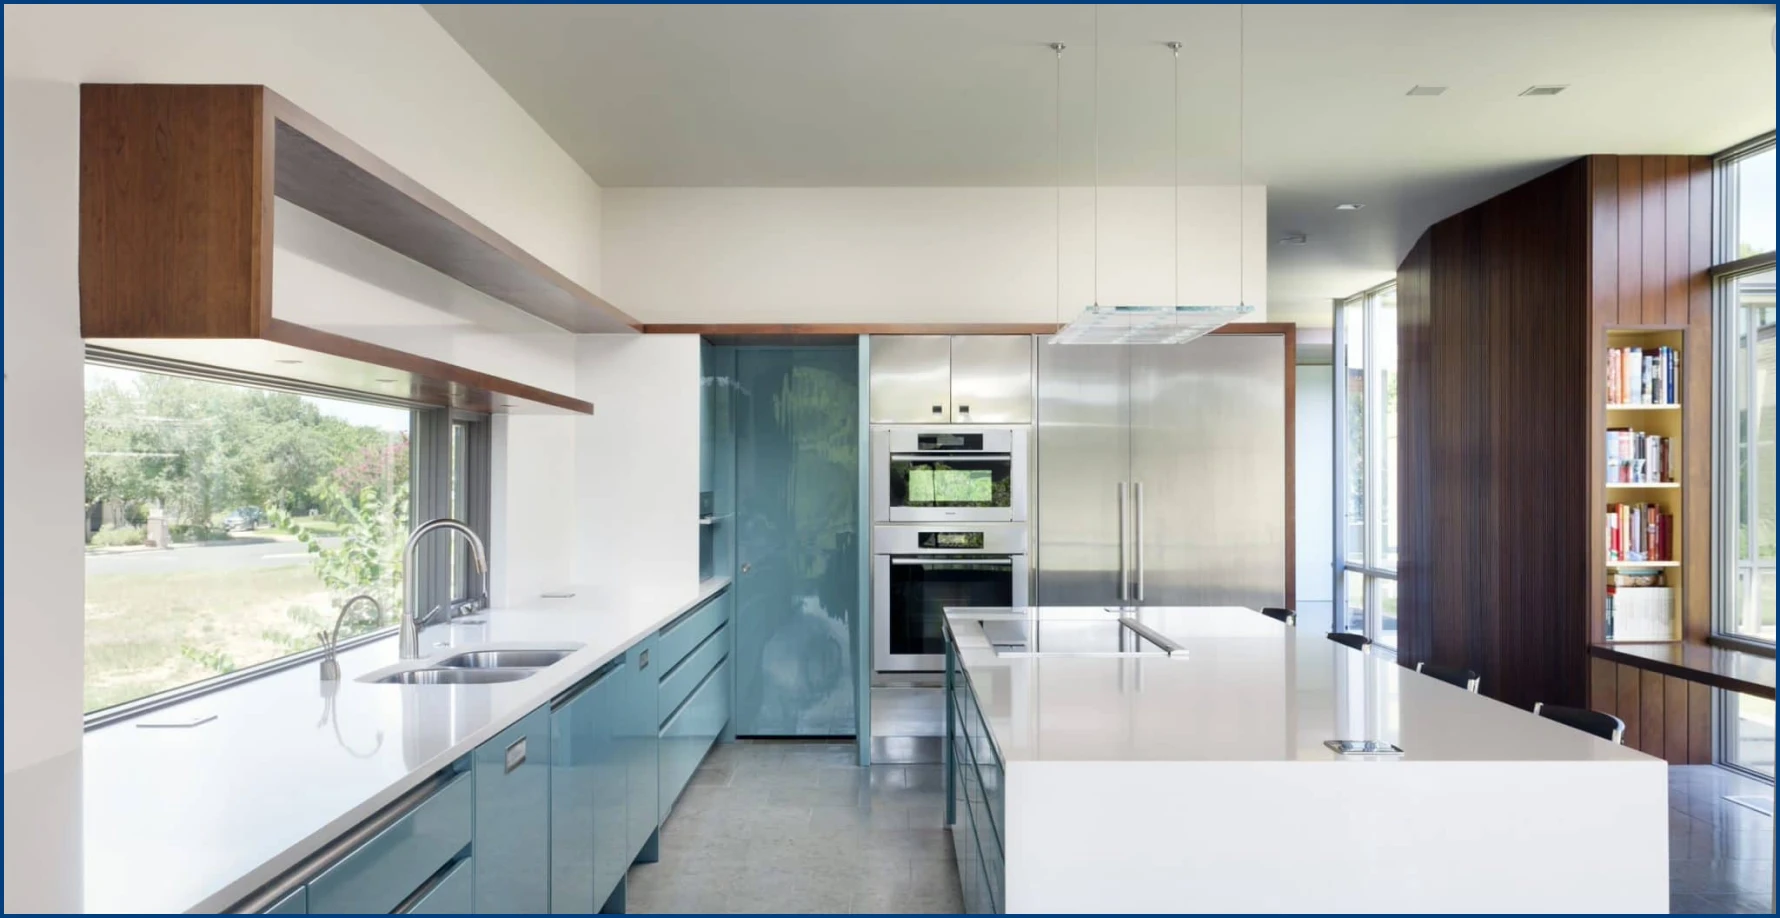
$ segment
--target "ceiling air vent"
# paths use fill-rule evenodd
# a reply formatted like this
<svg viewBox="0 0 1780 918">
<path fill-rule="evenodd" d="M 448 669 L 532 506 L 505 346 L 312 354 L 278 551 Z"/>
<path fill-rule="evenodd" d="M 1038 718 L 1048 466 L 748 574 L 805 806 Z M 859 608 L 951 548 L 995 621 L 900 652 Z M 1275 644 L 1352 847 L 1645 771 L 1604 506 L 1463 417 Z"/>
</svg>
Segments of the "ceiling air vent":
<svg viewBox="0 0 1780 918">
<path fill-rule="evenodd" d="M 1567 89 L 1567 85 L 1534 85 L 1521 92 L 1519 96 L 1554 96 L 1562 92 Z"/>
<path fill-rule="evenodd" d="M 1448 87 L 1442 86 L 1434 86 L 1414 85 L 1405 95 L 1414 97 L 1419 96 L 1438 96 L 1446 92 Z"/>
</svg>

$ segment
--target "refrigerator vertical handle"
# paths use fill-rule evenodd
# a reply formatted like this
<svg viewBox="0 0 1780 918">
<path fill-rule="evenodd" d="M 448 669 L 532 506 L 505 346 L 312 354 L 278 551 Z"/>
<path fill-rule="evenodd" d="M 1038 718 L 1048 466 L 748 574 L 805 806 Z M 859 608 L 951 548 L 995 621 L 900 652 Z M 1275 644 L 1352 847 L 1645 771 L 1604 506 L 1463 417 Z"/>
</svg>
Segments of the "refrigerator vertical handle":
<svg viewBox="0 0 1780 918">
<path fill-rule="evenodd" d="M 1131 579 L 1129 575 L 1129 559 L 1127 533 L 1128 529 L 1128 483 L 1121 481 L 1117 485 L 1118 523 L 1118 599 L 1122 602 L 1130 601 Z"/>
<path fill-rule="evenodd" d="M 1135 482 L 1131 485 L 1133 500 L 1133 517 L 1132 536 L 1134 560 L 1134 576 L 1133 599 L 1140 604 L 1144 599 L 1144 522 L 1143 483 Z"/>
</svg>

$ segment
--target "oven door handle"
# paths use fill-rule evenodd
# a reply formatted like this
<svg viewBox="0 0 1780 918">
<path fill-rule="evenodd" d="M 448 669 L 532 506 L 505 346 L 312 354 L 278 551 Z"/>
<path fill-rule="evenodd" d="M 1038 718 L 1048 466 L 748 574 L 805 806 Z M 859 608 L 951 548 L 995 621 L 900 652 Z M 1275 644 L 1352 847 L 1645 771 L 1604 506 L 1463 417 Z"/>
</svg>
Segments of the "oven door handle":
<svg viewBox="0 0 1780 918">
<path fill-rule="evenodd" d="M 997 461 L 1006 461 L 1011 462 L 1012 458 L 1011 454 L 1003 452 L 969 451 L 937 451 L 903 452 L 894 452 L 889 455 L 892 460 L 918 460 L 932 458 L 970 458 Z"/>
<path fill-rule="evenodd" d="M 892 557 L 889 563 L 894 566 L 909 565 L 923 566 L 944 564 L 958 566 L 980 566 L 984 567 L 997 566 L 1005 567 L 1014 564 L 1012 557 L 988 558 L 967 558 L 940 556 L 932 557 Z"/>
</svg>

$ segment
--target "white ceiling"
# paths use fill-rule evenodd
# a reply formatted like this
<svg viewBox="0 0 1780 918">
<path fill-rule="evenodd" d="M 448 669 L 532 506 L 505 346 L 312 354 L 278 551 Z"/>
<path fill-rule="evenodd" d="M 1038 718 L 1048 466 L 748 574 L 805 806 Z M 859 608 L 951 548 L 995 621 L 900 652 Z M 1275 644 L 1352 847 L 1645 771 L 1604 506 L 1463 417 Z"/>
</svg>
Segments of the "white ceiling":
<svg viewBox="0 0 1780 918">
<path fill-rule="evenodd" d="M 1594 153 L 1710 153 L 1775 127 L 1774 6 L 1177 5 L 1099 7 L 1099 180 L 1106 184 L 1169 184 L 1174 178 L 1173 59 L 1162 42 L 1180 40 L 1181 181 L 1191 183 L 1257 182 L 1270 186 L 1269 234 L 1307 233 L 1307 246 L 1275 246 L 1269 271 L 1270 317 L 1326 325 L 1329 301 L 1384 280 L 1426 225 L 1577 155 Z M 602 185 L 611 186 L 913 186 L 1050 185 L 1057 181 L 1058 63 L 1047 42 L 1063 41 L 1061 104 L 1065 182 L 1094 182 L 1096 8 L 1084 5 L 843 6 L 429 5 L 430 12 Z M 1533 84 L 1568 84 L 1555 98 L 1519 97 Z M 1450 86 L 1439 98 L 1406 97 L 1415 84 Z M 1343 200 L 1366 204 L 1359 212 L 1335 212 Z"/>
</svg>

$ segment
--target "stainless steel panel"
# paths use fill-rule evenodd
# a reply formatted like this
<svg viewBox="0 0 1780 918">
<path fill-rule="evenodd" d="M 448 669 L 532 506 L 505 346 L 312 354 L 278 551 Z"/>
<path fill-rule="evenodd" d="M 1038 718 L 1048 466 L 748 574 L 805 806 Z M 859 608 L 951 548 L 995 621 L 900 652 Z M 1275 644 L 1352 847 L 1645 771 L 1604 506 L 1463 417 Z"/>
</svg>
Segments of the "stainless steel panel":
<svg viewBox="0 0 1780 918">
<path fill-rule="evenodd" d="M 952 420 L 959 423 L 1030 423 L 1033 415 L 1033 337 L 1024 335 L 971 335 L 952 337 L 950 349 Z"/>
<path fill-rule="evenodd" d="M 955 555 L 979 552 L 989 554 L 1025 554 L 1028 550 L 1027 536 L 1028 528 L 1024 525 L 953 525 L 948 523 L 935 525 L 875 525 L 872 530 L 872 552 L 876 555 L 912 555 L 924 553 Z M 957 549 L 924 549 L 919 546 L 919 536 L 927 532 L 982 532 L 984 537 L 982 549 L 961 550 Z"/>
<path fill-rule="evenodd" d="M 1284 605 L 1286 527 L 1286 373 L 1290 364 L 1283 337 L 1218 335 L 1181 345 L 1132 347 L 1132 477 L 1143 489 L 1136 503 L 1142 542 L 1137 548 L 1141 601 L 1154 605 L 1235 605 L 1256 607 Z"/>
<path fill-rule="evenodd" d="M 1130 347 L 1089 345 L 1055 346 L 1042 339 L 1037 344 L 1037 464 L 1035 498 L 1036 600 L 1045 605 L 1099 605 L 1120 601 L 1122 579 L 1120 483 L 1131 480 L 1128 381 Z"/>
<path fill-rule="evenodd" d="M 951 340 L 950 336 L 873 335 L 870 342 L 869 379 L 869 423 L 949 423 L 952 415 L 951 388 Z"/>
</svg>

